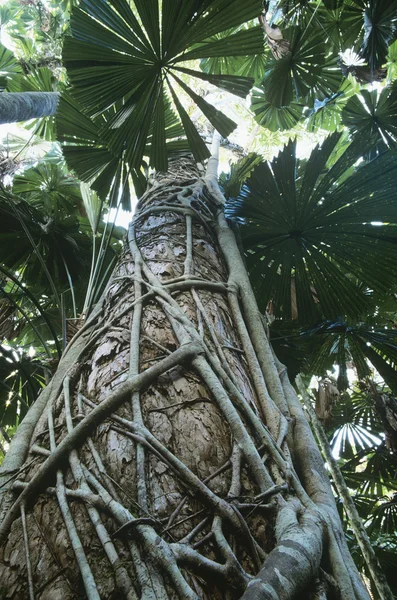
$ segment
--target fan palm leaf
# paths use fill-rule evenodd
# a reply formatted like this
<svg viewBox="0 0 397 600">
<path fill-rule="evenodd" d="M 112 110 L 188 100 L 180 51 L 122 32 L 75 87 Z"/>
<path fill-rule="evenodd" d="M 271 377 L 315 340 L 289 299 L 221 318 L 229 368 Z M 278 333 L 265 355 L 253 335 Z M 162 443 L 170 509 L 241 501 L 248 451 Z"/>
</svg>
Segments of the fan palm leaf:
<svg viewBox="0 0 397 600">
<path fill-rule="evenodd" d="M 62 217 L 71 215 L 76 212 L 82 214 L 83 204 L 79 184 L 75 178 L 69 174 L 59 165 L 43 161 L 36 166 L 24 171 L 23 175 L 16 176 L 13 181 L 13 192 L 18 196 L 23 196 L 29 203 L 45 213 L 49 216 L 61 215 Z"/>
<path fill-rule="evenodd" d="M 76 216 L 66 215 L 62 212 L 52 214 L 31 205 L 21 197 L 16 197 L 4 192 L 0 194 L 0 206 L 1 222 L 0 261 L 11 271 L 24 271 L 25 282 L 34 287 L 37 286 L 51 294 L 55 290 L 69 287 L 68 271 L 74 281 L 83 275 L 89 262 L 91 242 L 90 237 L 81 231 L 81 226 Z"/>
<path fill-rule="evenodd" d="M 297 102 L 292 102 L 286 106 L 277 106 L 268 101 L 263 86 L 261 86 L 253 89 L 251 107 L 251 109 L 255 115 L 255 120 L 263 127 L 273 132 L 290 130 L 302 120 L 304 105 Z"/>
<path fill-rule="evenodd" d="M 292 101 L 304 98 L 311 97 L 313 93 L 322 94 L 326 97 L 338 90 L 342 79 L 340 71 L 335 59 L 327 56 L 323 32 L 311 28 L 301 29 L 298 25 L 287 29 L 283 32 L 284 36 L 290 43 L 290 52 L 280 59 L 272 59 L 268 63 L 263 82 L 263 87 L 267 101 L 278 108 L 290 105 Z"/>
<path fill-rule="evenodd" d="M 29 407 L 36 399 L 38 394 L 45 384 L 45 368 L 37 358 L 33 359 L 19 351 L 9 349 L 0 344 L 0 427 L 14 426 L 23 419 Z"/>
<path fill-rule="evenodd" d="M 376 89 L 372 90 L 362 89 L 360 94 L 352 96 L 348 101 L 342 112 L 342 121 L 349 129 L 352 135 L 364 139 L 373 138 L 378 151 L 382 151 L 390 147 L 395 147 L 397 143 L 397 82 L 384 88 L 379 93 Z"/>
<path fill-rule="evenodd" d="M 338 92 L 322 100 L 316 100 L 312 109 L 308 111 L 307 129 L 310 131 L 315 131 L 319 129 L 326 130 L 332 132 L 341 129 L 342 114 L 342 110 L 351 97 L 359 91 L 359 84 L 350 76 L 342 82 Z"/>
<path fill-rule="evenodd" d="M 307 162 L 296 159 L 296 142 L 290 142 L 271 163 L 257 165 L 237 199 L 229 199 L 228 214 L 244 223 L 242 237 L 247 263 L 260 306 L 264 311 L 271 299 L 275 303 L 275 316 L 291 318 L 293 280 L 299 318 L 302 323 L 314 322 L 324 315 L 329 319 L 343 314 L 356 318 L 367 308 L 367 300 L 362 288 L 372 289 L 374 293 L 384 293 L 395 279 L 395 260 L 397 212 L 394 195 L 397 182 L 397 166 L 394 153 L 389 152 L 379 157 L 363 168 L 352 169 L 363 152 L 362 141 L 355 141 L 347 148 L 331 167 L 326 168 L 343 135 L 335 133 L 314 149 Z M 382 262 L 378 260 L 375 248 L 383 252 Z M 376 221 L 384 224 L 380 227 L 371 224 Z"/>
<path fill-rule="evenodd" d="M 372 71 L 381 66 L 386 62 L 389 44 L 395 40 L 397 35 L 397 0 L 368 0 L 364 2 L 361 0 L 355 0 L 355 3 L 364 8 L 364 38 L 361 50 L 361 54 L 366 60 Z"/>
<path fill-rule="evenodd" d="M 237 0 L 206 0 L 198 4 L 192 0 L 164 1 L 160 12 L 158 0 L 134 1 L 134 11 L 126 0 L 99 1 L 83 0 L 72 12 L 71 25 L 72 37 L 66 39 L 63 57 L 72 86 L 70 92 L 75 100 L 81 103 L 88 118 L 95 118 L 106 113 L 107 117 L 100 130 L 100 135 L 107 148 L 118 158 L 123 152 L 125 160 L 132 169 L 140 169 L 153 120 L 161 124 L 149 153 L 151 165 L 160 170 L 167 169 L 167 151 L 165 137 L 165 113 L 168 101 L 172 98 L 178 117 L 196 160 L 201 161 L 208 158 L 209 152 L 180 101 L 178 89 L 184 74 L 205 80 L 244 98 L 254 82 L 251 78 L 220 74 L 210 75 L 190 68 L 191 62 L 184 68 L 186 61 L 222 56 L 226 53 L 230 56 L 242 56 L 261 53 L 263 45 L 263 36 L 260 26 L 237 31 L 224 39 L 210 40 L 223 31 L 236 27 L 261 13 L 261 0 L 250 0 L 243 5 Z M 224 115 L 212 109 L 203 101 L 200 107 L 213 126 L 224 135 L 229 133 L 237 126 Z M 185 79 L 184 86 L 192 98 L 197 99 Z"/>
<path fill-rule="evenodd" d="M 397 394 L 397 331 L 393 329 L 377 328 L 365 324 L 355 325 L 350 325 L 340 320 L 328 320 L 308 329 L 303 330 L 300 335 L 301 339 L 310 338 L 315 347 L 312 358 L 309 362 L 308 372 L 323 376 L 329 368 L 330 362 L 338 366 L 339 372 L 338 386 L 340 390 L 346 389 L 348 384 L 343 376 L 351 362 L 354 366 L 359 380 L 363 380 L 371 375 L 370 363 L 376 369 L 393 392 Z M 317 343 L 313 336 L 318 337 Z"/>
<path fill-rule="evenodd" d="M 367 495 L 380 498 L 384 495 L 386 491 L 392 491 L 397 489 L 397 458 L 385 448 L 384 443 L 377 446 L 363 448 L 356 453 L 354 457 L 347 461 L 342 468 L 343 475 L 350 489 L 356 489 L 359 494 Z"/>
<path fill-rule="evenodd" d="M 0 44 L 0 88 L 6 88 L 14 76 L 22 73 L 22 69 L 19 64 L 13 53 L 7 48 L 4 45 Z"/>
</svg>

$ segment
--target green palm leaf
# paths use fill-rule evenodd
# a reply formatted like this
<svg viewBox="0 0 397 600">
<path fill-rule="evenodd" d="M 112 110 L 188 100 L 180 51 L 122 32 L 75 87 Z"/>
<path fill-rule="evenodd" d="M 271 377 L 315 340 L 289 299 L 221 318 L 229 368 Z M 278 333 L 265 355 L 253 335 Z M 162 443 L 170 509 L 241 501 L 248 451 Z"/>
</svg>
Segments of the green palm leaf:
<svg viewBox="0 0 397 600">
<path fill-rule="evenodd" d="M 1 44 L 0 45 L 0 87 L 5 88 L 7 87 L 15 76 L 22 73 L 22 69 L 19 64 L 14 55 L 10 50 Z"/>
<path fill-rule="evenodd" d="M 291 319 L 292 293 L 292 279 L 300 322 L 315 322 L 322 314 L 332 319 L 336 315 L 358 316 L 367 308 L 367 301 L 358 282 L 377 293 L 385 292 L 395 278 L 394 258 L 396 245 L 397 206 L 394 199 L 395 188 L 397 184 L 397 166 L 394 153 L 389 152 L 360 169 L 352 170 L 352 166 L 363 153 L 362 141 L 351 144 L 331 167 L 326 169 L 342 135 L 335 133 L 314 149 L 308 161 L 296 159 L 296 143 L 290 142 L 271 163 L 264 163 L 257 166 L 237 199 L 229 200 L 227 213 L 245 224 L 241 231 L 248 266 L 261 309 L 265 310 L 270 300 L 274 301 L 275 315 Z M 383 253 L 382 262 L 377 258 L 380 247 Z M 376 221 L 384 223 L 381 227 L 370 224 Z"/>
<path fill-rule="evenodd" d="M 124 183 L 130 169 L 123 159 L 122 153 L 118 156 L 109 151 L 100 136 L 101 129 L 106 123 L 105 117 L 101 116 L 91 118 L 85 115 L 82 106 L 68 95 L 64 94 L 61 98 L 56 117 L 58 138 L 62 144 L 64 156 L 69 166 L 79 177 L 82 181 L 88 183 L 104 200 L 110 195 L 110 205 L 113 205 L 114 198 L 118 198 L 119 193 L 110 194 L 111 189 L 119 191 L 122 180 Z M 125 210 L 130 210 L 129 189 L 127 181 L 126 193 L 122 196 L 122 205 Z M 138 189 L 141 182 L 139 170 L 132 170 L 131 174 Z"/>
<path fill-rule="evenodd" d="M 349 129 L 352 135 L 356 136 L 362 139 L 367 139 L 372 136 L 379 150 L 383 150 L 388 147 L 394 147 L 397 142 L 397 82 L 390 86 L 383 88 L 380 92 L 373 90 L 362 89 L 360 95 L 356 95 L 350 98 L 347 103 L 342 112 L 342 121 Z"/>
<path fill-rule="evenodd" d="M 206 73 L 211 74 L 221 74 L 236 75 L 253 78 L 257 82 L 262 80 L 265 70 L 266 62 L 269 54 L 264 51 L 259 54 L 253 55 L 247 54 L 244 56 L 234 56 L 229 50 L 229 44 L 230 36 L 241 30 L 241 25 L 240 27 L 225 31 L 214 36 L 209 41 L 225 40 L 226 44 L 225 49 L 220 56 L 215 56 L 200 60 L 200 68 Z M 257 34 L 254 29 L 255 37 Z"/>
<path fill-rule="evenodd" d="M 224 194 L 226 198 L 237 197 L 243 184 L 257 165 L 263 162 L 263 158 L 259 155 L 255 153 L 250 153 L 239 161 L 231 165 L 230 172 L 226 174 L 222 173 L 219 178 L 220 183 L 222 186 Z"/>
<path fill-rule="evenodd" d="M 268 101 L 263 86 L 258 88 L 254 88 L 252 96 L 251 109 L 255 115 L 255 119 L 260 125 L 273 132 L 291 129 L 302 120 L 304 105 L 296 102 L 292 102 L 287 106 L 278 107 Z"/>
<path fill-rule="evenodd" d="M 368 63 L 372 71 L 379 67 L 383 66 L 386 61 L 389 44 L 396 39 L 397 31 L 397 0 L 372 0 L 364 3 L 364 39 L 361 49 L 361 53 Z M 363 3 L 361 0 L 354 0 L 360 7 Z"/>
<path fill-rule="evenodd" d="M 395 494 L 393 499 L 385 498 L 373 510 L 370 519 L 369 532 L 376 531 L 383 534 L 394 534 L 397 530 L 397 494 Z"/>
<path fill-rule="evenodd" d="M 298 27 L 291 27 L 283 32 L 284 38 L 290 41 L 290 52 L 280 59 L 272 59 L 268 64 L 263 83 L 265 93 L 267 101 L 277 107 L 287 106 L 295 99 L 305 98 L 315 93 L 321 93 L 327 97 L 338 90 L 341 82 L 341 73 L 335 59 L 329 59 L 326 55 L 324 36 L 322 32 L 311 28 L 302 29 Z"/>
<path fill-rule="evenodd" d="M 397 331 L 380 327 L 376 328 L 367 324 L 350 325 L 340 320 L 329 320 L 301 332 L 300 337 L 303 341 L 311 339 L 314 346 L 311 360 L 309 360 L 308 372 L 323 376 L 329 368 L 331 362 L 339 367 L 339 374 L 346 372 L 349 363 L 353 363 L 359 380 L 363 380 L 371 375 L 370 364 L 375 368 L 392 391 L 397 394 Z M 346 381 L 338 379 L 338 388 L 342 390 L 347 389 Z"/>
<path fill-rule="evenodd" d="M 357 489 L 359 493 L 378 497 L 379 498 L 383 496 L 386 490 L 395 490 L 397 487 L 396 475 L 397 463 L 396 457 L 387 450 L 384 443 L 372 448 L 369 447 L 359 450 L 354 457 L 346 462 L 342 468 L 343 475 L 349 487 L 353 489 Z"/>
<path fill-rule="evenodd" d="M 39 286 L 51 294 L 54 288 L 59 291 L 70 288 L 70 277 L 75 281 L 83 277 L 89 264 L 91 243 L 90 238 L 82 232 L 80 223 L 76 216 L 71 216 L 59 211 L 52 214 L 31 205 L 21 197 L 18 199 L 8 194 L 0 194 L 0 213 L 1 217 L 0 232 L 0 261 L 11 271 L 24 270 L 24 281 L 32 286 Z"/>
<path fill-rule="evenodd" d="M 388 70 L 387 75 L 387 80 L 390 82 L 396 78 L 397 74 L 397 41 L 390 45 L 387 58 L 387 66 Z"/>
<path fill-rule="evenodd" d="M 352 95 L 358 93 L 359 84 L 350 76 L 343 81 L 339 90 L 333 95 L 322 100 L 315 100 L 313 108 L 309 110 L 308 114 L 307 129 L 310 131 L 315 131 L 321 129 L 332 132 L 340 129 L 342 117 L 342 110 Z"/>
<path fill-rule="evenodd" d="M 338 52 L 347 48 L 355 47 L 362 36 L 363 22 L 363 12 L 361 7 L 353 3 L 331 0 L 327 2 L 323 1 L 324 7 L 320 7 L 316 12 L 313 18 L 323 32 L 325 37 L 327 37 L 327 42 L 334 50 Z"/>
<path fill-rule="evenodd" d="M 34 338 L 33 343 L 37 346 L 42 346 L 50 357 L 51 353 L 46 341 L 51 340 L 60 356 L 61 352 L 57 333 L 46 305 L 51 304 L 51 300 L 42 295 L 36 296 L 30 291 L 29 287 L 23 284 L 22 277 L 15 275 L 4 266 L 0 264 L 0 271 L 2 278 L 2 283 L 0 287 L 1 298 L 0 307 L 0 340 L 12 342 L 16 340 L 23 345 L 27 342 L 23 329 L 28 325 Z M 21 319 L 17 318 L 20 313 Z"/>
<path fill-rule="evenodd" d="M 38 394 L 45 384 L 45 379 L 44 375 L 45 369 L 42 364 L 38 359 L 32 359 L 20 351 L 13 351 L 0 344 L 0 427 L 16 426 L 24 417 L 29 407 L 36 399 Z"/>
<path fill-rule="evenodd" d="M 126 0 L 98 1 L 83 0 L 73 11 L 71 21 L 72 38 L 67 38 L 64 47 L 64 60 L 72 86 L 70 93 L 82 106 L 86 119 L 103 119 L 100 129 L 100 138 L 105 141 L 107 151 L 115 157 L 122 156 L 132 169 L 140 170 L 144 153 L 149 151 L 150 163 L 157 169 L 165 169 L 167 160 L 163 114 L 170 97 L 173 101 L 179 120 L 196 160 L 201 162 L 209 155 L 179 98 L 178 86 L 181 80 L 175 71 L 184 72 L 183 61 L 222 56 L 226 52 L 235 56 L 257 54 L 262 51 L 263 35 L 260 26 L 237 31 L 225 39 L 210 39 L 223 31 L 237 27 L 261 13 L 261 0 L 249 0 L 243 4 L 237 0 L 206 0 L 198 4 L 192 0 L 164 1 L 160 12 L 158 0 L 134 1 L 134 11 Z M 218 86 L 239 95 L 246 95 L 253 83 L 252 79 L 229 75 L 208 75 L 189 68 L 189 75 L 205 79 Z M 211 108 L 204 102 L 198 102 L 206 117 L 224 134 L 230 132 L 235 126 L 227 117 Z M 154 135 L 157 143 L 148 148 L 147 141 L 154 119 L 158 122 Z M 183 80 L 183 87 L 196 102 L 196 97 L 188 82 Z"/>
<path fill-rule="evenodd" d="M 45 212 L 49 215 L 71 215 L 76 211 L 81 213 L 82 209 L 82 198 L 78 181 L 64 170 L 60 165 L 46 162 L 41 162 L 36 166 L 15 177 L 13 183 L 13 192 L 17 195 L 24 195 L 24 198 L 28 200 L 30 204 Z"/>
</svg>

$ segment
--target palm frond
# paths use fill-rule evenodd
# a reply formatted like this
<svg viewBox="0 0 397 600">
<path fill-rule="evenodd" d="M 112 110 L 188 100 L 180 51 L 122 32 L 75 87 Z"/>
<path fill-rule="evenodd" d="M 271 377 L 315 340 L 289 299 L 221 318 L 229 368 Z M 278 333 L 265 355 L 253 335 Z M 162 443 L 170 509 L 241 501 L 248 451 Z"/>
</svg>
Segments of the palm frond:
<svg viewBox="0 0 397 600">
<path fill-rule="evenodd" d="M 362 140 L 351 143 L 334 163 L 332 157 L 342 136 L 335 133 L 314 149 L 307 162 L 296 159 L 296 143 L 290 142 L 271 163 L 264 163 L 257 166 L 236 200 L 229 200 L 227 213 L 245 224 L 241 231 L 248 267 L 261 309 L 265 310 L 270 300 L 274 301 L 276 317 L 291 318 L 292 297 L 296 295 L 296 304 L 301 322 L 316 322 L 324 314 L 328 319 L 343 314 L 357 319 L 367 306 L 366 287 L 374 294 L 384 293 L 395 279 L 394 258 L 396 243 L 397 208 L 394 199 L 394 190 L 397 183 L 397 166 L 394 153 L 389 152 L 379 157 L 363 168 L 352 168 L 364 151 Z M 380 263 L 374 248 L 383 250 L 383 259 Z M 292 280 L 295 285 L 292 296 Z M 333 164 L 327 169 L 329 161 Z"/>
<path fill-rule="evenodd" d="M 150 163 L 157 169 L 166 169 L 167 151 L 165 140 L 164 111 L 169 97 L 173 102 L 181 125 L 195 159 L 201 162 L 208 157 L 208 150 L 203 143 L 180 100 L 178 91 L 181 80 L 177 72 L 183 72 L 183 63 L 189 60 L 222 56 L 226 53 L 238 56 L 262 53 L 263 37 L 260 26 L 237 30 L 226 38 L 210 39 L 221 32 L 235 28 L 261 13 L 261 0 L 249 0 L 242 5 L 238 0 L 207 0 L 198 5 L 186 0 L 177 5 L 169 0 L 163 2 L 161 15 L 157 1 L 150 3 L 150 9 L 140 0 L 134 1 L 134 11 L 126 0 L 99 1 L 83 0 L 72 12 L 71 25 L 72 37 L 66 39 L 63 57 L 72 86 L 70 93 L 82 106 L 87 119 L 106 116 L 101 128 L 101 138 L 106 144 L 106 151 L 117 157 L 123 156 L 132 169 L 140 170 L 153 120 L 157 123 L 156 141 L 149 149 Z M 190 69 L 189 76 L 209 79 L 215 85 L 239 95 L 246 95 L 253 84 L 252 79 L 229 75 L 209 75 Z M 205 115 L 223 133 L 230 132 L 236 125 L 202 101 L 198 102 Z M 197 104 L 198 99 L 186 80 L 181 86 Z"/>
<path fill-rule="evenodd" d="M 373 138 L 375 147 L 378 152 L 391 147 L 395 147 L 397 143 L 397 82 L 384 88 L 379 93 L 376 89 L 372 90 L 362 89 L 360 95 L 354 95 L 348 101 L 342 112 L 342 121 L 349 129 L 352 135 L 364 139 Z"/>
<path fill-rule="evenodd" d="M 45 384 L 45 368 L 38 358 L 32 359 L 19 351 L 8 349 L 4 346 L 0 345 L 0 426 L 4 428 L 10 426 L 15 426 L 23 419 L 29 407 L 36 399 L 38 394 Z"/>
</svg>

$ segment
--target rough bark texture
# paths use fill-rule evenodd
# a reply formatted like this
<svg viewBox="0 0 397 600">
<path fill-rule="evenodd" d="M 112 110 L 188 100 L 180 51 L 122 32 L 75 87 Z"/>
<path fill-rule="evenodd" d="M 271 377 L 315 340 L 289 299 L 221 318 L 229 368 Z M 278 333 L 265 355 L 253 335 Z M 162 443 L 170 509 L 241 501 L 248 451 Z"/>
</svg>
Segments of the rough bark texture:
<svg viewBox="0 0 397 600">
<path fill-rule="evenodd" d="M 28 92 L 14 93 L 4 92 L 0 94 L 0 124 L 10 123 L 24 121 L 32 119 L 54 115 L 56 111 L 59 99 L 59 92 Z"/>
<path fill-rule="evenodd" d="M 100 305 L 66 351 L 52 385 L 45 391 L 13 443 L 3 467 L 0 542 L 0 597 L 6 599 L 69 600 L 78 598 L 101 599 L 252 599 L 333 598 L 368 600 L 368 595 L 349 556 L 323 464 L 309 427 L 283 367 L 272 354 L 235 239 L 223 216 L 222 197 L 212 177 L 200 179 L 188 159 L 176 161 L 167 174 L 160 177 L 140 202 L 138 213 L 129 231 L 128 244 Z"/>
</svg>

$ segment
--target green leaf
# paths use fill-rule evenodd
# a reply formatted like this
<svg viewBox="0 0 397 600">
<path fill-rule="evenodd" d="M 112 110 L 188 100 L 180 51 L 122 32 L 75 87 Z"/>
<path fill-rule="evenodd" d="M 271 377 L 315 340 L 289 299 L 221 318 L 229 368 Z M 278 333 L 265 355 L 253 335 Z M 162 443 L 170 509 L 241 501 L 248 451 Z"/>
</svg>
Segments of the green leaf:
<svg viewBox="0 0 397 600">
<path fill-rule="evenodd" d="M 373 71 L 378 68 L 383 66 L 386 61 L 389 43 L 396 39 L 397 19 L 397 0 L 375 0 L 366 4 L 364 11 L 364 40 L 361 49 L 361 54 L 366 60 Z"/>
<path fill-rule="evenodd" d="M 392 82 L 397 76 L 397 41 L 390 45 L 387 58 L 387 69 L 388 67 L 387 76 L 387 81 Z"/>
<path fill-rule="evenodd" d="M 324 35 L 327 39 L 327 46 L 330 46 L 334 51 L 339 52 L 347 48 L 355 47 L 361 35 L 363 27 L 363 12 L 361 7 L 352 3 L 331 1 L 325 4 L 326 8 L 321 7 L 316 12 L 314 18 L 319 24 L 324 33 Z"/>
<path fill-rule="evenodd" d="M 106 199 L 109 193 L 120 164 L 123 160 L 122 156 L 118 157 L 109 151 L 101 139 L 100 132 L 106 121 L 100 117 L 94 119 L 86 116 L 81 106 L 68 95 L 64 94 L 60 100 L 56 116 L 58 138 L 63 144 L 63 153 L 70 168 L 74 170 L 82 181 L 88 183 L 100 195 L 101 199 Z"/>
<path fill-rule="evenodd" d="M 347 171 L 365 150 L 358 142 L 349 146 L 327 172 L 325 168 L 337 149 L 341 134 L 335 134 L 315 148 L 307 162 L 297 159 L 295 143 L 290 142 L 271 163 L 264 163 L 257 166 L 237 199 L 229 200 L 227 212 L 244 224 L 241 233 L 248 266 L 261 308 L 265 311 L 269 302 L 273 300 L 275 316 L 290 319 L 292 314 L 292 280 L 296 285 L 296 303 L 300 322 L 312 322 L 322 315 L 332 319 L 336 315 L 347 315 L 355 319 L 366 310 L 369 302 L 360 285 L 373 290 L 373 294 L 383 294 L 394 281 L 394 256 L 397 237 L 397 206 L 394 201 L 394 190 L 397 183 L 397 166 L 395 154 L 389 151 L 361 169 Z M 370 223 L 376 220 L 385 224 L 379 227 Z M 378 261 L 379 252 L 382 247 L 382 261 Z M 373 198 L 375 194 L 378 202 L 374 205 Z"/>
<path fill-rule="evenodd" d="M 228 117 L 222 112 L 210 104 L 203 98 L 198 95 L 190 88 L 178 77 L 174 73 L 173 77 L 179 84 L 184 91 L 188 94 L 217 131 L 226 139 L 236 128 L 237 124 Z"/>
<path fill-rule="evenodd" d="M 277 108 L 288 106 L 295 98 L 300 99 L 314 93 L 320 93 L 328 96 L 338 90 L 341 82 L 341 73 L 336 61 L 327 58 L 323 33 L 309 28 L 303 30 L 298 27 L 292 27 L 284 31 L 284 38 L 290 41 L 290 52 L 278 60 L 274 59 L 269 61 L 263 82 L 263 86 L 267 101 Z"/>
<path fill-rule="evenodd" d="M 0 261 L 11 271 L 23 270 L 25 282 L 33 287 L 40 286 L 43 293 L 54 295 L 70 287 L 70 275 L 76 281 L 80 278 L 84 278 L 90 259 L 91 239 L 81 231 L 81 225 L 75 214 L 69 214 L 63 209 L 67 203 L 63 198 L 60 206 L 54 206 L 55 197 L 47 196 L 48 203 L 44 200 L 36 201 L 36 207 L 25 199 L 26 192 L 21 191 L 23 187 L 22 178 L 18 178 L 17 186 L 21 192 L 17 198 L 8 193 L 0 192 L 0 238 Z M 26 186 L 32 185 L 32 194 L 38 193 L 35 188 L 41 176 L 40 172 L 33 170 L 28 174 Z M 70 201 L 73 205 L 76 200 L 72 189 Z M 46 212 L 49 206 L 53 207 L 52 211 Z M 63 186 L 64 194 L 67 186 Z M 61 193 L 56 201 L 62 197 Z"/>
<path fill-rule="evenodd" d="M 303 340 L 311 338 L 315 347 L 313 358 L 309 361 L 308 372 L 324 376 L 329 368 L 330 360 L 339 366 L 339 373 L 346 372 L 349 364 L 353 363 L 359 379 L 363 380 L 371 374 L 369 363 L 375 368 L 393 392 L 397 394 L 397 331 L 381 327 L 375 327 L 368 325 L 351 325 L 341 320 L 330 320 L 318 324 L 314 327 L 302 331 L 300 336 Z"/>
<path fill-rule="evenodd" d="M 270 103 L 267 98 L 263 88 L 254 88 L 252 96 L 251 108 L 255 115 L 255 119 L 261 126 L 274 132 L 281 130 L 283 131 L 294 128 L 302 119 L 304 105 L 292 101 L 288 106 L 277 107 Z"/>
<path fill-rule="evenodd" d="M 130 5 L 126 0 L 99 1 L 83 0 L 72 12 L 71 23 L 72 36 L 65 39 L 63 57 L 71 84 L 69 95 L 82 106 L 82 112 L 87 119 L 103 119 L 100 135 L 102 158 L 106 147 L 115 157 L 123 156 L 133 169 L 140 170 L 155 116 L 159 119 L 154 133 L 161 149 L 152 149 L 150 160 L 154 167 L 164 169 L 166 156 L 164 146 L 165 132 L 159 130 L 166 125 L 162 120 L 163 108 L 166 104 L 164 81 L 176 70 L 183 72 L 184 67 L 175 66 L 195 57 L 205 58 L 231 52 L 237 56 L 255 54 L 262 50 L 262 32 L 259 26 L 238 31 L 228 38 L 211 41 L 211 37 L 231 28 L 235 28 L 261 13 L 261 0 L 247 0 L 243 6 L 239 0 L 205 0 L 198 4 L 192 0 L 180 0 L 178 4 L 163 0 L 161 16 L 157 0 L 137 0 Z M 247 95 L 254 81 L 250 78 L 227 75 L 210 75 L 187 69 L 188 74 L 208 81 L 242 97 Z M 174 88 L 172 93 L 180 120 L 194 155 L 201 160 L 208 155 Z M 231 131 L 231 123 L 204 102 L 198 101 L 204 114 L 224 132 Z"/>
<path fill-rule="evenodd" d="M 237 162 L 232 164 L 230 168 L 230 172 L 226 174 L 222 173 L 219 179 L 223 189 L 224 194 L 226 198 L 237 197 L 241 189 L 242 185 L 249 176 L 255 167 L 263 161 L 263 158 L 259 155 L 255 153 L 250 153 Z"/>
<path fill-rule="evenodd" d="M 224 38 L 199 45 L 182 56 L 177 59 L 178 63 L 180 61 L 192 60 L 210 57 L 222 57 L 226 55 L 230 57 L 252 55 L 263 53 L 263 30 L 261 26 L 257 26 L 247 29 L 243 29 Z"/>
<path fill-rule="evenodd" d="M 22 73 L 22 69 L 19 64 L 13 53 L 7 48 L 0 43 L 0 76 L 4 77 L 7 82 L 14 76 Z"/>
<path fill-rule="evenodd" d="M 341 127 L 342 110 L 351 96 L 357 92 L 359 87 L 356 81 L 350 76 L 345 79 L 337 93 L 328 98 L 321 100 L 315 100 L 313 109 L 310 109 L 307 114 L 308 116 L 307 127 L 309 131 L 316 131 L 320 129 L 326 130 L 332 132 L 337 130 Z"/>
<path fill-rule="evenodd" d="M 349 129 L 352 135 L 362 139 L 373 138 L 377 147 L 382 151 L 386 147 L 395 147 L 397 140 L 397 81 L 391 85 L 384 88 L 379 92 L 375 89 L 370 91 L 366 89 L 362 89 L 360 95 L 356 95 L 350 98 L 347 103 L 342 112 L 342 121 Z"/>
<path fill-rule="evenodd" d="M 192 152 L 194 157 L 197 162 L 202 162 L 210 157 L 210 153 L 206 145 L 194 126 L 185 109 L 184 109 L 171 85 L 169 85 L 173 100 L 180 117 Z"/>
<path fill-rule="evenodd" d="M 45 384 L 44 372 L 45 370 L 39 360 L 35 359 L 31 359 L 20 351 L 14 350 L 9 350 L 4 346 L 0 345 L 0 423 L 1 427 L 15 426 L 22 420 L 26 413 L 28 408 L 33 404 Z"/>
<path fill-rule="evenodd" d="M 240 97 L 245 98 L 251 89 L 255 79 L 251 77 L 234 76 L 225 74 L 212 74 L 204 73 L 187 68 L 185 68 L 178 66 L 180 67 L 175 67 L 175 70 L 208 82 L 222 89 Z"/>
</svg>

